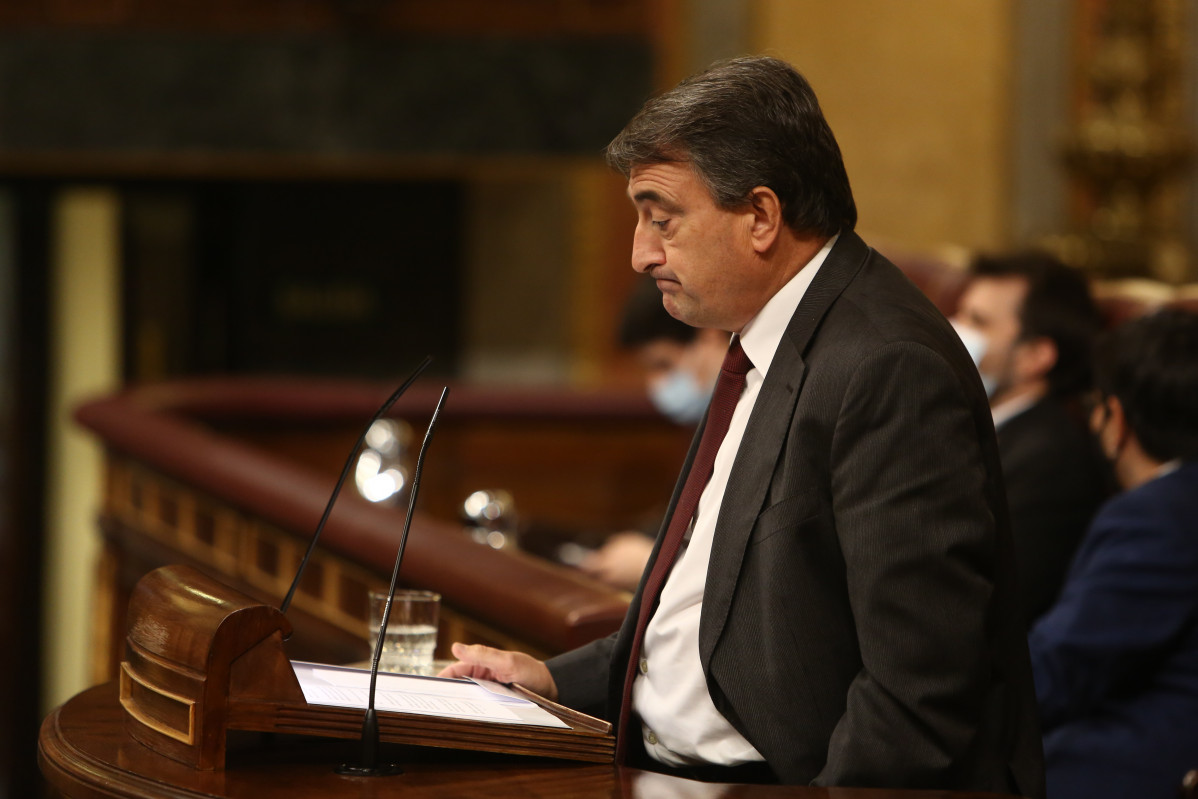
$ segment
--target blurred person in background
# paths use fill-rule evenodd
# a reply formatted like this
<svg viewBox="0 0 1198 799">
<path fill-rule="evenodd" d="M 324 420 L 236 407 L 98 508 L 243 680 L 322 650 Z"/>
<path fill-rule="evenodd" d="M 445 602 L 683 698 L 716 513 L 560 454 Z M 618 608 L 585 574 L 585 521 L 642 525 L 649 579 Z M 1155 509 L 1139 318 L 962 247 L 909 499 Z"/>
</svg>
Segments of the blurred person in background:
<svg viewBox="0 0 1198 799">
<path fill-rule="evenodd" d="M 1198 314 L 1169 310 L 1131 321 L 1102 338 L 1096 356 L 1096 388 L 1090 424 L 1124 491 L 1102 506 L 1078 549 L 1057 604 L 1031 629 L 1029 644 L 1043 725 L 1049 799 L 1091 799 L 1135 797 L 1172 799 L 1188 769 L 1198 767 Z"/>
<path fill-rule="evenodd" d="M 1076 547 L 1100 503 L 1109 495 L 1112 479 L 1086 427 L 1080 399 L 1091 384 L 1090 356 L 1100 319 L 1085 276 L 1045 253 L 1029 252 L 1004 256 L 977 258 L 953 322 L 979 368 L 992 408 L 1016 551 L 1018 590 L 1028 628 L 1055 600 Z"/>
<path fill-rule="evenodd" d="M 640 280 L 625 305 L 618 333 L 619 346 L 632 353 L 643 372 L 648 395 L 657 409 L 677 424 L 693 427 L 700 422 L 707 409 L 731 335 L 719 330 L 694 328 L 670 315 L 663 306 L 660 292 L 651 280 Z"/>
</svg>

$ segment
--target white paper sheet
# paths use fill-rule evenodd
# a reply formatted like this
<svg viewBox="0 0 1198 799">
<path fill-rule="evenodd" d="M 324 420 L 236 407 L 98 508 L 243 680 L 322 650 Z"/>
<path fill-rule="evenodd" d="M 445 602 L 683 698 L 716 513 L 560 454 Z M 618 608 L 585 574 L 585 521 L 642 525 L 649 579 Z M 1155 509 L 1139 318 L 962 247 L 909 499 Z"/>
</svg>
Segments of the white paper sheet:
<svg viewBox="0 0 1198 799">
<path fill-rule="evenodd" d="M 379 672 L 376 685 L 375 708 L 380 711 L 391 711 L 489 722 L 567 728 L 566 724 L 536 704 L 519 696 L 498 683 L 408 675 Z M 307 702 L 311 704 L 365 709 L 367 705 L 370 675 L 368 670 L 292 661 L 292 665 Z"/>
</svg>

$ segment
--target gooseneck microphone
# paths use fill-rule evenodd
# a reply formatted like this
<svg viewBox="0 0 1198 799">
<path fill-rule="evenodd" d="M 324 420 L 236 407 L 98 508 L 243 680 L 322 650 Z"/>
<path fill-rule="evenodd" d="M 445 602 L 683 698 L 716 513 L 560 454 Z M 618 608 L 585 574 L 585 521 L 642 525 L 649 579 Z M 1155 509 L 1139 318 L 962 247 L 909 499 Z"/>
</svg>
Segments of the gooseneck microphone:
<svg viewBox="0 0 1198 799">
<path fill-rule="evenodd" d="M 403 772 L 397 764 L 378 764 L 379 729 L 375 703 L 377 677 L 392 604 L 397 587 L 400 568 L 405 549 L 419 487 L 426 451 L 432 437 L 439 414 L 450 390 L 445 386 L 430 420 L 417 460 L 404 524 L 393 569 L 388 596 L 385 604 L 371 665 L 367 707 L 363 723 L 361 764 L 343 764 L 335 769 L 336 773 L 353 776 L 385 776 Z"/>
<path fill-rule="evenodd" d="M 375 413 L 368 422 L 351 451 L 297 570 L 295 577 L 279 609 L 285 615 L 301 580 L 302 575 L 314 551 L 321 533 L 329 517 L 334 504 L 372 425 L 385 414 L 427 367 L 432 361 L 432 356 L 428 355 L 409 376 L 391 395 Z"/>
</svg>

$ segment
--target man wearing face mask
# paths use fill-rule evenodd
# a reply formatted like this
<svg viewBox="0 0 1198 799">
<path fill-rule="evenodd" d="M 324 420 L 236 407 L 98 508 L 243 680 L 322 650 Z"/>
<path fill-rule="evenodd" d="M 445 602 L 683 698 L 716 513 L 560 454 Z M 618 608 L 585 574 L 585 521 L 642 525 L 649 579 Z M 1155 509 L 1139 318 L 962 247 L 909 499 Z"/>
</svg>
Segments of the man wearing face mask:
<svg viewBox="0 0 1198 799">
<path fill-rule="evenodd" d="M 707 409 L 728 346 L 729 334 L 723 331 L 694 328 L 672 317 L 662 305 L 660 293 L 653 282 L 643 280 L 638 283 L 625 305 L 618 332 L 619 346 L 632 353 L 642 369 L 649 398 L 660 412 L 677 424 L 693 427 L 701 421 Z M 614 587 L 630 591 L 636 588 L 653 547 L 652 534 L 630 529 L 610 535 L 602 546 L 586 555 L 578 564 L 584 572 Z M 646 529 L 656 530 L 660 522 L 660 513 Z"/>
<path fill-rule="evenodd" d="M 1099 504 L 1109 494 L 1109 474 L 1086 429 L 1079 402 L 1090 381 L 1090 346 L 1099 327 L 1099 317 L 1084 276 L 1046 254 L 1031 252 L 1002 257 L 979 257 L 953 322 L 980 371 L 994 417 L 1016 551 L 1019 595 L 1028 626 L 1049 608 L 1056 597 L 1076 546 Z"/>
<path fill-rule="evenodd" d="M 694 328 L 672 317 L 662 305 L 660 293 L 652 281 L 640 281 L 627 302 L 618 333 L 620 347 L 633 353 L 644 374 L 647 393 L 656 408 L 678 425 L 696 426 L 706 411 L 728 346 L 729 334 L 723 331 Z"/>
<path fill-rule="evenodd" d="M 1101 508 L 1078 550 L 1057 603 L 1031 630 L 1029 643 L 1044 734 L 1049 796 L 1055 799 L 1137 797 L 1168 799 L 1176 795 L 1184 773 L 1198 764 L 1198 315 L 1171 309 L 1132 321 L 1103 338 L 1097 351 L 1095 400 L 1090 424 L 1124 491 Z"/>
</svg>

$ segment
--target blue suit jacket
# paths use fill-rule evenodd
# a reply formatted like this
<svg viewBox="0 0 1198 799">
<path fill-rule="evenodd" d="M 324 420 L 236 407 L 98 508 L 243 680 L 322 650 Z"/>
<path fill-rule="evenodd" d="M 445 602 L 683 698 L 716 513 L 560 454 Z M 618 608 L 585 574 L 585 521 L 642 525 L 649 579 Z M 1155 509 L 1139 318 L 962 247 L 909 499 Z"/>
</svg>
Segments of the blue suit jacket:
<svg viewBox="0 0 1198 799">
<path fill-rule="evenodd" d="M 1198 462 L 1193 462 L 1109 501 L 1098 513 L 1077 553 L 1057 605 L 1034 626 L 1029 641 L 1043 727 L 1050 799 L 1117 797 L 1173 798 L 1186 770 L 1198 767 Z"/>
</svg>

